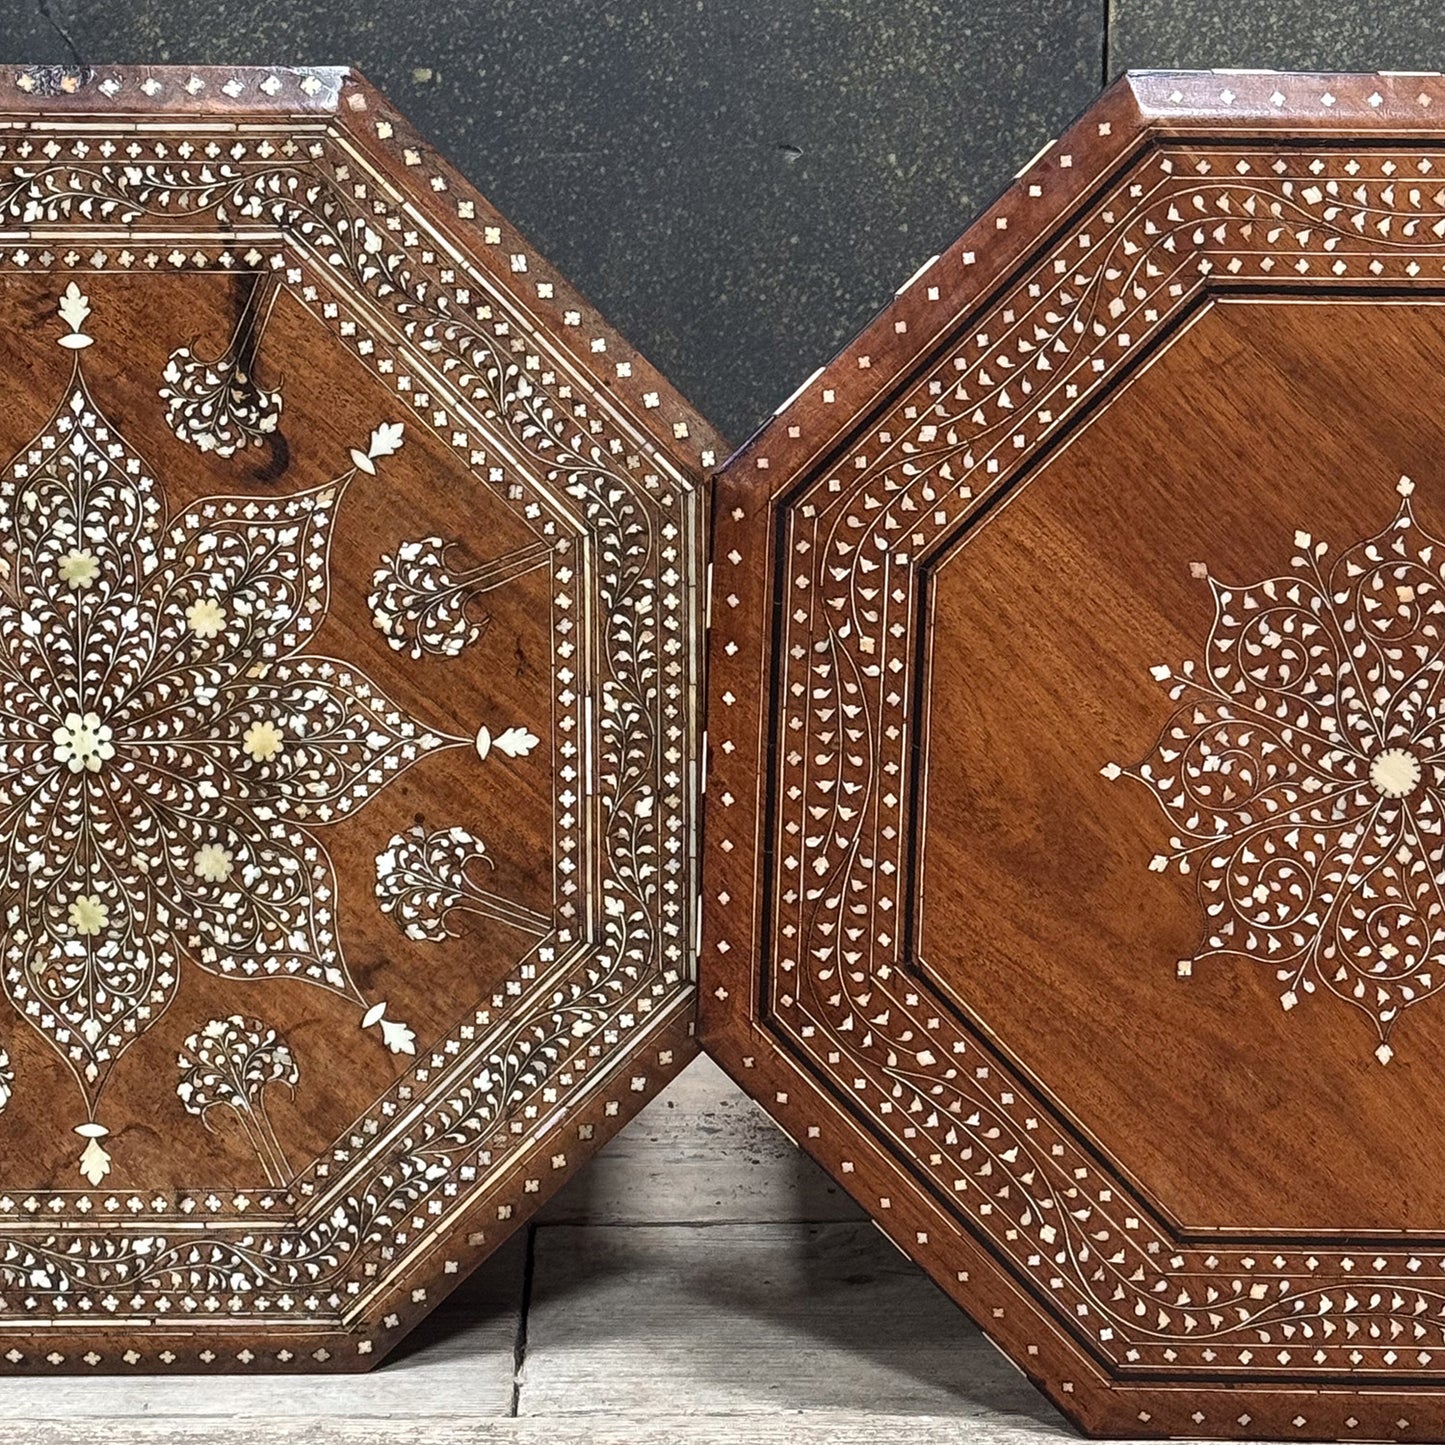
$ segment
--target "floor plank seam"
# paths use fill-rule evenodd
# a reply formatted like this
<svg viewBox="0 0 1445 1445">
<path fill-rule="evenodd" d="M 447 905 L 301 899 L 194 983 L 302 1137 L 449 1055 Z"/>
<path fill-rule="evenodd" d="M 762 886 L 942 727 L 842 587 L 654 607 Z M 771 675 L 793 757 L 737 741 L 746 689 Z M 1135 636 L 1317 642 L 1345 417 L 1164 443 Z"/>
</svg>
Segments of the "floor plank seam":
<svg viewBox="0 0 1445 1445">
<path fill-rule="evenodd" d="M 514 1345 L 512 1390 L 508 1416 L 514 1418 L 519 1415 L 523 1371 L 526 1359 L 529 1316 L 532 1295 L 538 1226 L 534 1224 L 527 1228 L 516 1336 Z"/>
</svg>

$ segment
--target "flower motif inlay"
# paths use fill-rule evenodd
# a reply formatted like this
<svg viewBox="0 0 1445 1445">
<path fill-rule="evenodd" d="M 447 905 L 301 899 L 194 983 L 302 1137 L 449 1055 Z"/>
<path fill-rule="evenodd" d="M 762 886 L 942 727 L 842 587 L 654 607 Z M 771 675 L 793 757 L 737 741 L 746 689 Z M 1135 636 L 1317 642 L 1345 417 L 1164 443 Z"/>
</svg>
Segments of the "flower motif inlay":
<svg viewBox="0 0 1445 1445">
<path fill-rule="evenodd" d="M 104 762 L 109 761 L 115 754 L 112 729 L 101 721 L 97 714 L 90 712 L 83 715 L 73 712 L 67 714 L 63 723 L 54 730 L 55 758 L 72 772 L 98 772 Z"/>
<path fill-rule="evenodd" d="M 81 1173 L 97 1184 L 112 1167 L 96 1103 L 117 1058 L 161 1017 L 188 966 L 235 978 L 296 977 L 348 998 L 392 1051 L 413 1052 L 413 1032 L 352 982 L 336 933 L 336 883 L 331 862 L 314 829 L 354 813 L 406 767 L 432 750 L 474 742 L 422 728 L 350 665 L 306 651 L 327 606 L 329 541 L 334 511 L 350 479 L 402 447 L 401 425 L 383 424 L 335 482 L 283 498 L 201 498 L 172 516 L 162 488 L 96 405 L 80 369 L 89 303 L 72 284 L 60 305 L 75 366 L 63 400 L 39 436 L 0 473 L 0 904 L 5 920 L 4 986 L 13 1004 L 70 1065 L 86 1102 Z"/>
<path fill-rule="evenodd" d="M 552 923 L 547 916 L 483 886 L 477 875 L 480 867 L 494 867 L 485 844 L 461 827 L 428 830 L 420 823 L 407 833 L 395 835 L 376 859 L 376 896 L 381 909 L 410 940 L 435 941 L 459 934 L 460 914 L 473 913 L 541 937 L 548 933 Z"/>
<path fill-rule="evenodd" d="M 1133 776 L 1152 792 L 1175 831 L 1150 868 L 1193 876 L 1205 923 L 1200 948 L 1177 966 L 1182 977 L 1207 958 L 1244 957 L 1272 969 L 1286 1011 L 1322 989 L 1363 1011 L 1374 1025 L 1380 1062 L 1393 1058 L 1391 1033 L 1403 1011 L 1445 988 L 1445 546 L 1423 530 L 1412 515 L 1410 480 L 1401 478 L 1399 511 L 1386 530 L 1345 550 L 1327 567 L 1328 546 L 1304 531 L 1295 534 L 1294 574 L 1236 587 L 1209 577 L 1216 612 L 1202 663 L 1152 669 L 1177 707 L 1150 753 L 1134 767 L 1105 766 L 1105 777 Z"/>
<path fill-rule="evenodd" d="M 271 1085 L 280 1084 L 294 1097 L 300 1074 L 287 1041 L 261 1020 L 234 1015 L 209 1021 L 201 1030 L 187 1038 L 178 1059 L 180 1076 L 176 1091 L 186 1111 L 200 1119 L 207 1129 L 213 1129 L 212 1116 L 217 1110 L 232 1112 L 273 1186 L 284 1187 L 292 1172 L 269 1117 L 266 1096 Z"/>
</svg>

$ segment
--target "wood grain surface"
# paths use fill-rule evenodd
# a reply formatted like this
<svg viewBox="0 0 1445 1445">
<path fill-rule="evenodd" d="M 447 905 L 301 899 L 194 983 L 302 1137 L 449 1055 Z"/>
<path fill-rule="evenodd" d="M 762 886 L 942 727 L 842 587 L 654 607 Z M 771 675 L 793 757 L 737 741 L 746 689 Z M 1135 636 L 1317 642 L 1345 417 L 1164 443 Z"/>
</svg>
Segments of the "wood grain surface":
<svg viewBox="0 0 1445 1445">
<path fill-rule="evenodd" d="M 1439 1396 L 1445 1332 L 1436 1098 L 1445 1016 L 1445 477 L 1439 468 L 1445 243 L 1439 77 L 1144 73 L 1115 86 L 727 464 L 715 491 L 702 1014 L 705 1046 L 1080 1426 L 1097 1434 L 1445 1439 Z"/>
</svg>

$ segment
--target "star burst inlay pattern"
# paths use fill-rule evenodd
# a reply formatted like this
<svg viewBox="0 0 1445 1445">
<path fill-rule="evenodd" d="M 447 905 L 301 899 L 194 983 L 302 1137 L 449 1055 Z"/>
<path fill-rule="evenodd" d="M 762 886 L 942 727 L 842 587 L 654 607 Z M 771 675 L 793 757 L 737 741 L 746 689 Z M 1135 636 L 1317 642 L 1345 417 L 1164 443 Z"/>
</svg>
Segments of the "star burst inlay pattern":
<svg viewBox="0 0 1445 1445">
<path fill-rule="evenodd" d="M 1353 545 L 1327 565 L 1327 544 L 1299 531 L 1291 575 L 1236 587 L 1209 577 L 1216 611 L 1202 663 L 1152 669 L 1177 707 L 1151 751 L 1133 767 L 1105 766 L 1105 777 L 1131 776 L 1150 789 L 1173 828 L 1167 851 L 1149 866 L 1193 876 L 1205 923 L 1200 947 L 1177 967 L 1184 977 L 1203 960 L 1238 956 L 1270 967 L 1286 1011 L 1323 990 L 1371 1017 L 1381 1063 L 1392 1058 L 1391 1033 L 1402 1012 L 1445 987 L 1445 569 L 1445 544 L 1421 529 L 1412 513 L 1410 480 L 1401 478 L 1399 511 L 1384 532 Z"/>
</svg>

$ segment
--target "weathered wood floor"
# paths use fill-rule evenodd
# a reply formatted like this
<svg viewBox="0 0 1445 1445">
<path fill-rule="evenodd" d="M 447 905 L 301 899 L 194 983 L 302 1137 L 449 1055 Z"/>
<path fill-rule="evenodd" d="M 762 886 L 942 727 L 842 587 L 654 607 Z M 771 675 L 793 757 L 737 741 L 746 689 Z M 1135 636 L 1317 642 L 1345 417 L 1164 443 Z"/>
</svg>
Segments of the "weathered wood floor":
<svg viewBox="0 0 1445 1445">
<path fill-rule="evenodd" d="M 521 1445 L 694 1445 L 699 1442 L 817 1445 L 1055 1442 L 1074 1438 L 1057 1414 L 978 1333 L 712 1065 L 701 1060 L 629 1127 L 514 1245 L 494 1259 L 413 1338 L 404 1355 L 373 1375 L 332 1378 L 48 1379 L 0 1381 L 0 1440 L 35 1445 L 154 1445 L 217 1441 L 217 1445 L 454 1445 L 514 1441 Z"/>
</svg>

